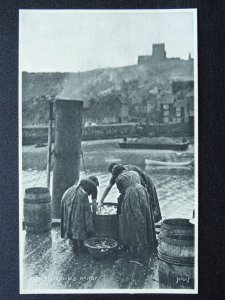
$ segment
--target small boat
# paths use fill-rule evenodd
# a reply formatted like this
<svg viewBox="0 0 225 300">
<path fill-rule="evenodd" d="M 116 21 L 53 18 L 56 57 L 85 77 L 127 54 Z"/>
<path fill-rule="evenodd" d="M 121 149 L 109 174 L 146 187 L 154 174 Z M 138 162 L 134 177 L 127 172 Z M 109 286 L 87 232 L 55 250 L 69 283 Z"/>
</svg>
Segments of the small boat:
<svg viewBox="0 0 225 300">
<path fill-rule="evenodd" d="M 164 166 L 181 167 L 186 166 L 190 166 L 194 164 L 194 161 L 193 160 L 189 161 L 178 162 L 174 162 L 170 161 L 171 162 L 162 161 L 158 161 L 147 159 L 145 159 L 146 166 L 147 165 L 151 165 L 149 164 L 153 165 Z"/>
<path fill-rule="evenodd" d="M 143 138 L 138 138 L 135 140 L 127 141 L 127 139 L 124 139 L 122 143 L 121 141 L 119 144 L 120 148 L 127 149 L 151 149 L 166 150 L 185 151 L 188 147 L 190 143 L 189 141 L 181 141 L 183 142 L 174 141 L 173 139 L 164 137 L 151 137 L 153 138 L 145 137 L 141 137 Z"/>
<path fill-rule="evenodd" d="M 120 148 L 125 149 L 150 149 L 167 150 L 184 151 L 188 148 L 189 144 L 189 142 L 183 143 L 165 144 L 146 144 L 131 142 L 123 142 L 119 143 Z"/>
</svg>

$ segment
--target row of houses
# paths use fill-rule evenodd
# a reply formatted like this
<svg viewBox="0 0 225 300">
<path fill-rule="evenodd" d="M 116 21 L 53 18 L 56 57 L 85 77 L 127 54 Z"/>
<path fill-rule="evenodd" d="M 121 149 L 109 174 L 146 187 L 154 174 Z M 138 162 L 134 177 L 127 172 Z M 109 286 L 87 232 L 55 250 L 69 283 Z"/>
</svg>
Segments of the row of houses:
<svg viewBox="0 0 225 300">
<path fill-rule="evenodd" d="M 160 89 L 156 87 L 152 89 L 143 97 L 137 92 L 127 97 L 122 94 L 114 95 L 99 99 L 92 99 L 86 104 L 84 112 L 84 120 L 86 124 L 94 123 L 98 124 L 115 123 L 125 123 L 134 121 L 139 122 L 156 124 L 163 123 L 188 123 L 193 121 L 194 115 L 194 84 L 193 80 L 172 80 L 171 89 L 169 90 Z"/>
</svg>

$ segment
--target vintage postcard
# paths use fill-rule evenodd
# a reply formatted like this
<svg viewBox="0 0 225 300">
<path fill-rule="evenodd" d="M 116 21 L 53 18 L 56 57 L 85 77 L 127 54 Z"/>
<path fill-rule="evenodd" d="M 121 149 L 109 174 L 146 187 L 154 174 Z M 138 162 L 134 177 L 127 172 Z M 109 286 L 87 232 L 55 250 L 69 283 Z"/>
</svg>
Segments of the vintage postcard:
<svg viewBox="0 0 225 300">
<path fill-rule="evenodd" d="M 40 10 L 28 9 L 19 11 L 19 140 L 20 166 L 19 181 L 20 185 L 19 210 L 20 290 L 20 294 L 61 294 L 143 293 L 198 294 L 198 102 L 197 9 L 137 10 Z"/>
</svg>

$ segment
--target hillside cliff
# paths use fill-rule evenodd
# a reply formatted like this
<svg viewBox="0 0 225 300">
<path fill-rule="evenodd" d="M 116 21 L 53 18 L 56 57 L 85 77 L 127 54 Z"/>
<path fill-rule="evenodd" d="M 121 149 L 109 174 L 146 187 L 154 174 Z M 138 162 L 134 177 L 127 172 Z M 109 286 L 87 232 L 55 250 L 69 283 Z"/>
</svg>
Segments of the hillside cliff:
<svg viewBox="0 0 225 300">
<path fill-rule="evenodd" d="M 74 73 L 31 73 L 23 72 L 22 77 L 22 96 L 23 106 L 22 104 L 23 125 L 33 125 L 46 124 L 48 121 L 48 105 L 46 98 L 50 96 L 66 99 L 84 100 L 86 106 L 91 99 L 98 99 L 99 102 L 107 97 L 118 96 L 124 97 L 132 101 L 137 98 L 137 94 L 141 97 L 147 97 L 149 90 L 153 89 L 156 87 L 167 90 L 171 90 L 171 83 L 173 78 L 184 78 L 193 79 L 193 61 L 172 61 L 168 62 L 164 62 L 152 65 L 136 65 L 124 67 L 114 68 L 99 69 L 91 71 Z"/>
</svg>

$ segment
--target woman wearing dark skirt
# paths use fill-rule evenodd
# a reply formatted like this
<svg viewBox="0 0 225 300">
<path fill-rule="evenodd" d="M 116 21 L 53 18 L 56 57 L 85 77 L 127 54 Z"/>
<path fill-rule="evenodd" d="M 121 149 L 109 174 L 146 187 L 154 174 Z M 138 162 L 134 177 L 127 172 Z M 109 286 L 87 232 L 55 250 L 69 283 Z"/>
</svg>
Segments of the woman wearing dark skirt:
<svg viewBox="0 0 225 300">
<path fill-rule="evenodd" d="M 115 165 L 112 170 L 113 175 L 110 181 L 110 186 L 115 183 L 120 193 L 118 200 L 118 226 L 119 242 L 123 245 L 128 248 L 132 259 L 136 261 L 144 257 L 144 255 L 151 255 L 156 249 L 156 237 L 153 214 L 150 206 L 149 195 L 146 189 L 142 186 L 139 174 L 134 171 L 129 171 L 120 165 Z M 102 204 L 106 196 L 107 190 L 103 195 L 99 203 Z"/>
<path fill-rule="evenodd" d="M 77 182 L 70 188 L 65 192 L 62 198 L 61 205 L 61 237 L 71 239 L 73 243 L 73 250 L 74 252 L 83 250 L 83 243 L 86 239 L 90 237 L 93 231 L 93 222 L 92 213 L 88 197 L 90 195 L 92 195 L 92 198 L 97 198 L 97 188 L 96 183 L 88 179 L 84 179 L 77 183 Z"/>
</svg>

